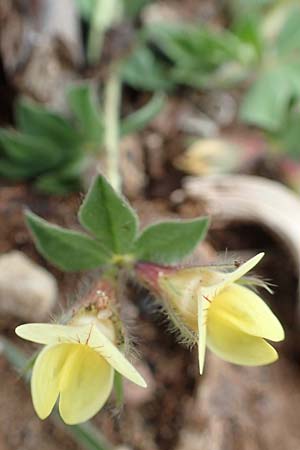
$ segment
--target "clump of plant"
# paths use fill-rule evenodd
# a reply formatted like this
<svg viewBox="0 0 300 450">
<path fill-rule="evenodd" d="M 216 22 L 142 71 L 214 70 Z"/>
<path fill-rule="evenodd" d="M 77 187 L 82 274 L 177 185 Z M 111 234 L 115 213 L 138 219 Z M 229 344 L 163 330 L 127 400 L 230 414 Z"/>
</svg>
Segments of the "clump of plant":
<svg viewBox="0 0 300 450">
<path fill-rule="evenodd" d="M 78 84 L 70 88 L 67 93 L 67 100 L 70 112 L 69 116 L 57 113 L 44 106 L 22 98 L 17 102 L 15 115 L 16 129 L 0 129 L 0 177 L 13 181 L 31 180 L 38 190 L 46 193 L 61 194 L 81 190 L 84 173 L 92 166 L 96 164 L 106 144 L 107 127 L 105 121 L 105 115 L 98 101 L 97 94 L 90 84 Z M 164 100 L 162 94 L 156 94 L 141 108 L 121 120 L 119 129 L 120 137 L 140 130 L 159 112 L 163 105 Z"/>
<path fill-rule="evenodd" d="M 56 324 L 26 324 L 18 326 L 15 332 L 22 338 L 44 345 L 34 363 L 31 381 L 31 389 L 34 407 L 41 420 L 48 417 L 58 399 L 60 416 L 68 424 L 80 423 L 95 415 L 108 399 L 113 388 L 114 379 L 120 389 L 120 376 L 124 376 L 141 387 L 146 388 L 146 381 L 129 361 L 130 347 L 127 330 L 122 318 L 123 307 L 122 298 L 124 275 L 148 288 L 176 331 L 181 342 L 191 347 L 195 345 L 198 349 L 200 373 L 203 373 L 206 347 L 222 358 L 233 363 L 251 366 L 269 364 L 278 358 L 277 352 L 266 340 L 279 341 L 284 338 L 284 329 L 269 308 L 252 288 L 261 283 L 245 276 L 262 258 L 264 254 L 258 254 L 243 264 L 236 266 L 192 266 L 182 262 L 204 238 L 208 227 L 208 217 L 202 217 L 190 220 L 179 220 L 160 222 L 140 230 L 137 215 L 123 197 L 115 192 L 103 176 L 97 176 L 79 209 L 78 218 L 84 231 L 69 230 L 49 223 L 31 212 L 26 212 L 26 219 L 38 249 L 43 256 L 62 270 L 75 271 L 100 268 L 101 274 L 86 296 L 74 304 L 71 311 Z"/>
<path fill-rule="evenodd" d="M 147 90 L 171 90 L 180 84 L 199 89 L 215 89 L 239 86 L 247 89 L 241 100 L 240 118 L 243 122 L 260 127 L 268 132 L 269 137 L 278 142 L 292 154 L 299 151 L 295 136 L 299 115 L 300 92 L 299 88 L 300 46 L 299 32 L 300 28 L 300 8 L 297 2 L 284 3 L 264 10 L 258 7 L 259 1 L 252 7 L 246 8 L 244 2 L 235 2 L 243 4 L 244 8 L 236 5 L 235 14 L 229 28 L 222 28 L 201 23 L 154 23 L 145 26 L 141 33 L 135 50 L 124 67 L 123 74 L 127 83 L 136 88 Z"/>
</svg>

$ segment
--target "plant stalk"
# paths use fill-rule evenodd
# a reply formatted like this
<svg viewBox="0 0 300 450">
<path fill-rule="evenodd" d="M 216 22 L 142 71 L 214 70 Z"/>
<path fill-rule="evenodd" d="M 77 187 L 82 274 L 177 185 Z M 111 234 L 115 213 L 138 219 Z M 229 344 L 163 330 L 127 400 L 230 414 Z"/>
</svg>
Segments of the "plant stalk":
<svg viewBox="0 0 300 450">
<path fill-rule="evenodd" d="M 105 146 L 107 157 L 107 176 L 110 183 L 117 192 L 121 191 L 120 161 L 119 142 L 120 131 L 119 120 L 119 116 L 121 96 L 121 79 L 118 65 L 112 63 L 105 88 L 104 97 L 105 132 Z"/>
</svg>

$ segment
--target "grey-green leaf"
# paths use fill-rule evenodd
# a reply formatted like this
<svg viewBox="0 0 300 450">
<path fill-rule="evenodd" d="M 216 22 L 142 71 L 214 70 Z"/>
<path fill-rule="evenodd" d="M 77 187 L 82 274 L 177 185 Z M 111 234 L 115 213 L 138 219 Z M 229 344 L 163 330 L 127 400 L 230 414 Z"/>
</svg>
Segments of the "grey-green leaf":
<svg viewBox="0 0 300 450">
<path fill-rule="evenodd" d="M 94 181 L 79 211 L 79 218 L 81 225 L 95 235 L 99 241 L 113 253 L 120 254 L 130 252 L 134 240 L 137 232 L 137 218 L 135 213 L 128 203 L 122 197 L 117 194 L 103 176 L 98 176 Z"/>
<path fill-rule="evenodd" d="M 156 93 L 147 104 L 138 110 L 128 116 L 122 121 L 121 126 L 121 133 L 124 135 L 132 133 L 138 131 L 142 129 L 160 112 L 164 105 L 165 101 L 165 95 L 160 93 Z"/>
<path fill-rule="evenodd" d="M 200 241 L 204 239 L 209 224 L 209 220 L 206 216 L 198 219 L 175 221 L 162 222 L 150 226 L 143 231 L 136 243 L 136 249 L 135 254 L 137 259 L 141 260 L 167 264 L 177 262 L 192 253 Z"/>
<path fill-rule="evenodd" d="M 96 101 L 96 94 L 93 90 L 92 86 L 88 84 L 80 84 L 72 87 L 68 93 L 68 102 L 72 110 L 78 121 L 85 140 L 89 144 L 96 147 L 97 150 L 102 141 L 104 132 L 104 118 Z"/>
<path fill-rule="evenodd" d="M 17 102 L 16 109 L 16 121 L 20 131 L 27 135 L 46 138 L 61 149 L 62 154 L 66 155 L 74 153 L 74 147 L 77 147 L 80 143 L 80 135 L 64 117 L 42 106 L 22 98 Z"/>
<path fill-rule="evenodd" d="M 75 271 L 86 270 L 98 267 L 105 264 L 110 257 L 101 244 L 90 237 L 82 233 L 76 231 L 68 230 L 50 223 L 31 212 L 27 210 L 26 215 L 26 221 L 29 228 L 33 235 L 35 243 L 37 248 L 44 257 L 60 269 L 66 271 Z"/>
<path fill-rule="evenodd" d="M 28 166 L 34 174 L 35 173 L 46 169 L 50 169 L 56 166 L 62 158 L 61 151 L 50 142 L 42 137 L 39 137 L 22 134 L 14 131 L 4 129 L 0 129 L 0 142 L 2 145 L 5 153 L 10 159 L 23 166 Z"/>
<path fill-rule="evenodd" d="M 169 76 L 168 71 L 164 65 L 156 58 L 151 50 L 145 46 L 138 47 L 125 62 L 122 68 L 122 76 L 125 82 L 136 89 L 140 89 L 148 91 L 169 90 L 173 88 L 173 83 Z"/>
<path fill-rule="evenodd" d="M 288 104 L 291 98 L 292 92 L 294 88 L 288 78 L 289 74 L 287 68 L 283 67 L 263 74 L 251 88 L 244 98 L 240 112 L 240 116 L 242 120 L 248 123 L 259 126 L 271 131 L 277 130 L 281 125 L 288 108 Z"/>
</svg>

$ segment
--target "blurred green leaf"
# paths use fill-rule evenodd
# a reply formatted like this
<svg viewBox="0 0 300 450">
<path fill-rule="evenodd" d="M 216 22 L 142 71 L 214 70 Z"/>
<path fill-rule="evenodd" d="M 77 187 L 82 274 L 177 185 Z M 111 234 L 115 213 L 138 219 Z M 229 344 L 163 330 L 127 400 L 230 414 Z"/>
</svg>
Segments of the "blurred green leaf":
<svg viewBox="0 0 300 450">
<path fill-rule="evenodd" d="M 41 192 L 46 194 L 59 195 L 65 195 L 74 192 L 79 191 L 81 186 L 78 177 L 71 178 L 60 176 L 56 174 L 51 175 L 50 173 L 46 175 L 42 175 L 38 177 L 34 183 L 34 186 Z"/>
<path fill-rule="evenodd" d="M 165 24 L 159 23 L 147 27 L 147 34 L 149 39 L 163 51 L 169 59 L 179 66 L 188 68 L 187 67 L 204 71 L 212 70 L 221 64 L 228 61 L 229 58 L 236 58 L 239 56 L 241 43 L 231 32 L 212 30 L 202 25 L 170 24 Z"/>
<path fill-rule="evenodd" d="M 89 22 L 92 16 L 95 5 L 95 0 L 75 0 L 80 13 L 83 18 L 88 22 Z"/>
<path fill-rule="evenodd" d="M 63 159 L 69 152 L 69 148 L 77 147 L 80 143 L 80 135 L 68 121 L 60 115 L 49 110 L 42 106 L 21 98 L 17 103 L 15 116 L 18 129 L 25 135 L 30 135 L 38 138 L 42 137 L 47 139 L 59 148 Z"/>
<path fill-rule="evenodd" d="M 147 4 L 151 3 L 152 0 L 123 0 L 123 2 L 125 10 L 124 16 L 126 17 L 135 18 L 142 10 Z"/>
<path fill-rule="evenodd" d="M 90 84 L 80 84 L 70 89 L 68 98 L 76 120 L 72 121 L 59 114 L 52 111 L 43 106 L 23 98 L 18 101 L 15 112 L 18 131 L 0 128 L 0 176 L 12 180 L 32 179 L 35 187 L 39 190 L 46 193 L 63 194 L 81 189 L 81 178 L 87 168 L 92 162 L 91 150 L 100 151 L 104 132 L 103 118 Z"/>
<path fill-rule="evenodd" d="M 257 59 L 257 51 L 249 35 L 250 31 L 248 29 L 248 35 L 246 40 L 246 30 L 243 36 L 238 36 L 228 30 L 213 30 L 201 24 L 197 25 L 183 24 L 171 24 L 159 23 L 147 27 L 145 33 L 145 37 L 161 51 L 165 55 L 165 59 L 169 61 L 170 65 L 168 73 L 171 83 L 187 85 L 198 88 L 213 88 L 236 82 L 245 77 L 245 69 Z"/>
<path fill-rule="evenodd" d="M 98 150 L 102 143 L 104 134 L 104 118 L 96 100 L 96 94 L 90 84 L 82 84 L 80 85 L 76 85 L 71 88 L 68 93 L 68 102 L 71 109 L 77 119 L 86 144 L 92 146 L 96 150 Z"/>
<path fill-rule="evenodd" d="M 230 0 L 229 3 L 232 13 L 235 17 L 239 19 L 245 17 L 249 15 L 255 14 L 262 13 L 264 8 L 271 5 L 276 3 L 278 1 L 276 0 Z"/>
<path fill-rule="evenodd" d="M 167 68 L 156 58 L 151 50 L 145 46 L 139 46 L 127 60 L 123 65 L 122 70 L 122 76 L 124 81 L 135 89 L 140 89 L 148 91 L 163 91 L 172 89 L 174 83 L 169 78 Z"/>
<path fill-rule="evenodd" d="M 122 197 L 117 194 L 103 176 L 96 177 L 79 210 L 78 215 L 81 225 L 95 235 L 100 242 L 113 253 L 120 254 L 130 252 L 134 240 L 137 232 L 137 227 L 138 221 L 135 213 L 128 203 Z"/>
<path fill-rule="evenodd" d="M 75 231 L 68 230 L 58 226 L 51 224 L 29 211 L 26 211 L 26 222 L 33 236 L 37 248 L 44 257 L 56 266 L 62 270 L 69 271 L 73 271 L 86 270 L 98 267 L 106 263 L 109 258 L 109 254 L 101 244 L 85 234 Z"/>
<path fill-rule="evenodd" d="M 82 445 L 86 450 L 113 450 L 112 444 L 111 446 L 104 437 L 91 423 L 88 422 L 83 424 L 70 426 L 65 425 L 65 427 L 75 439 L 78 443 Z"/>
<path fill-rule="evenodd" d="M 264 48 L 264 43 L 261 28 L 261 17 L 257 14 L 251 14 L 244 16 L 235 22 L 232 28 L 232 33 L 237 37 L 244 43 L 248 43 L 256 54 L 255 56 L 253 53 L 253 63 L 257 57 L 257 59 L 262 57 L 263 52 Z"/>
<path fill-rule="evenodd" d="M 20 165 L 7 159 L 1 159 L 0 157 L 0 176 L 7 179 L 14 181 L 16 181 L 30 178 L 35 172 L 31 170 L 33 169 L 30 167 L 28 167 Z"/>
<path fill-rule="evenodd" d="M 281 54 L 285 54 L 293 52 L 295 58 L 300 56 L 300 9 L 299 5 L 295 6 L 291 10 L 278 36 L 276 44 L 278 50 Z"/>
<path fill-rule="evenodd" d="M 61 152 L 59 149 L 45 138 L 40 136 L 39 137 L 22 134 L 17 132 L 3 129 L 0 129 L 0 143 L 1 143 L 5 153 L 9 158 L 18 164 L 31 169 L 31 173 L 34 174 L 38 173 L 43 170 L 53 168 L 60 162 L 62 157 Z"/>
<path fill-rule="evenodd" d="M 289 81 L 289 70 L 285 67 L 280 67 L 275 70 L 271 71 L 264 74 L 257 80 L 244 97 L 240 112 L 240 116 L 241 120 L 254 125 L 260 126 L 268 130 L 273 131 L 279 128 L 285 117 L 292 94 L 292 87 Z"/>
<path fill-rule="evenodd" d="M 299 161 L 300 153 L 300 117 L 299 106 L 295 111 L 291 111 L 279 131 L 271 134 L 272 141 L 276 143 L 280 150 L 282 152 L 286 153 L 294 159 Z"/>
<path fill-rule="evenodd" d="M 178 262 L 183 258 L 189 255 L 196 247 L 201 240 L 203 240 L 208 229 L 209 221 L 207 217 L 203 217 L 197 219 L 177 221 L 162 222 L 150 226 L 145 229 L 136 241 L 136 249 L 135 254 L 137 259 L 147 261 L 166 264 Z"/>
<path fill-rule="evenodd" d="M 160 93 L 156 93 L 147 104 L 138 110 L 128 116 L 122 120 L 121 125 L 121 134 L 125 135 L 128 134 L 133 133 L 142 129 L 152 120 L 156 117 L 156 116 L 162 109 L 165 103 L 165 96 Z"/>
</svg>

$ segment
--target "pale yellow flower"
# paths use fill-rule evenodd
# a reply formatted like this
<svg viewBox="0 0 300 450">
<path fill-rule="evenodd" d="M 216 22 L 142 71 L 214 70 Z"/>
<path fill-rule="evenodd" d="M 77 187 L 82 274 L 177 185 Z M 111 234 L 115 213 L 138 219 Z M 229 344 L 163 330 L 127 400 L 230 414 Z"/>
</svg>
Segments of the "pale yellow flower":
<svg viewBox="0 0 300 450">
<path fill-rule="evenodd" d="M 146 387 L 145 381 L 132 365 L 128 361 L 113 342 L 116 337 L 112 326 L 108 320 L 99 321 L 88 315 L 82 315 L 78 324 L 63 325 L 47 324 L 25 324 L 16 328 L 16 334 L 26 340 L 46 345 L 39 354 L 34 364 L 31 382 L 31 388 L 33 404 L 37 414 L 41 419 L 48 418 L 59 396 L 59 411 L 64 422 L 71 425 L 86 421 L 96 414 L 102 407 L 110 395 L 113 385 L 114 369 L 139 386 Z"/>
<path fill-rule="evenodd" d="M 227 361 L 242 365 L 255 366 L 269 364 L 278 358 L 277 352 L 265 339 L 273 341 L 280 341 L 284 339 L 284 331 L 279 321 L 270 309 L 258 295 L 248 288 L 236 282 L 255 266 L 263 256 L 262 252 L 228 274 L 215 267 L 197 267 L 180 269 L 156 267 L 142 264 L 137 269 L 140 276 L 159 295 L 166 300 L 172 320 L 172 310 L 176 321 L 180 326 L 180 322 L 195 335 L 198 342 L 199 364 L 200 373 L 203 374 L 206 346 L 217 355 Z"/>
</svg>

